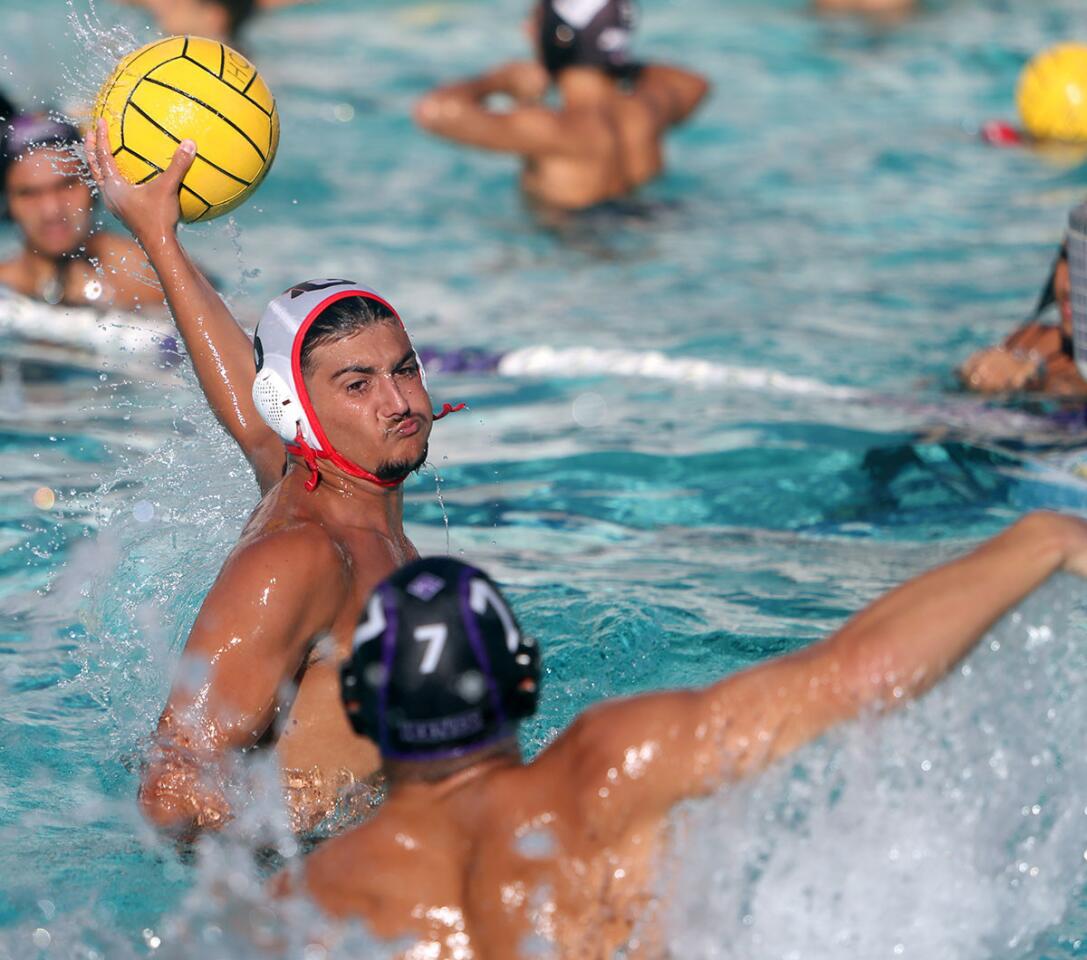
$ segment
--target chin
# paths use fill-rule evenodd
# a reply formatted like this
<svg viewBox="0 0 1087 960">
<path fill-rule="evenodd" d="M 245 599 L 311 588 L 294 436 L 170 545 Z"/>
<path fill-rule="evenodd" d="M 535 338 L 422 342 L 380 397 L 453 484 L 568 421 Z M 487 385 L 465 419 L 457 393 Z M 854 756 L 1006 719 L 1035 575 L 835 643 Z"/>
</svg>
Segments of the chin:
<svg viewBox="0 0 1087 960">
<path fill-rule="evenodd" d="M 375 476 L 383 480 L 391 480 L 406 476 L 416 472 L 425 464 L 429 453 L 428 444 L 424 443 L 422 450 L 415 456 L 382 463 L 375 471 Z"/>
</svg>

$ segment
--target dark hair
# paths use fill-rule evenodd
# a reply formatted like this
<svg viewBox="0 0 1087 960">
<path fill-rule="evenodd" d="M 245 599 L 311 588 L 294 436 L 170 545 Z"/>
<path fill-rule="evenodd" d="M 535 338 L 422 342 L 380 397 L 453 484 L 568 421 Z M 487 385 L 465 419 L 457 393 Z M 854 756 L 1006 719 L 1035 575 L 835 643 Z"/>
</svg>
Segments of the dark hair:
<svg viewBox="0 0 1087 960">
<path fill-rule="evenodd" d="M 309 371 L 312 352 L 321 345 L 343 339 L 378 323 L 399 322 L 397 314 L 378 300 L 360 296 L 350 296 L 339 300 L 327 307 L 316 319 L 305 334 L 300 351 L 300 362 L 303 372 Z"/>
<path fill-rule="evenodd" d="M 0 125 L 1 125 L 5 124 L 14 117 L 17 111 L 12 101 L 7 98 L 1 90 L 0 93 Z M 2 126 L 0 126 L 0 138 L 3 136 L 4 130 Z"/>
<path fill-rule="evenodd" d="M 254 13 L 256 9 L 256 0 L 203 0 L 203 2 L 212 4 L 223 8 L 229 17 L 229 31 L 233 36 Z"/>
</svg>

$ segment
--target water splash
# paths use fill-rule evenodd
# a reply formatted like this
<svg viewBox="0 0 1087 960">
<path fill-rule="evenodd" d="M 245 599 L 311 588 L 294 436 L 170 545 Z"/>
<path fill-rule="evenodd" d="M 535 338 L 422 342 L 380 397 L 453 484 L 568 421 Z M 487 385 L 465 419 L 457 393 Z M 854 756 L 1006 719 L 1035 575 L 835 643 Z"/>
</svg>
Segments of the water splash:
<svg viewBox="0 0 1087 960">
<path fill-rule="evenodd" d="M 1087 671 L 1082 624 L 1070 619 L 1083 585 L 1062 579 L 1043 590 L 1021 612 L 1005 620 L 954 676 L 902 713 L 845 727 L 760 779 L 723 792 L 709 802 L 691 805 L 677 821 L 680 838 L 669 878 L 675 892 L 670 921 L 672 955 L 728 960 L 835 960 L 842 957 L 917 957 L 926 960 L 1004 960 L 1035 955 L 1039 937 L 1081 930 L 1087 899 L 1087 760 L 1081 747 L 1087 709 L 1081 690 Z"/>
</svg>

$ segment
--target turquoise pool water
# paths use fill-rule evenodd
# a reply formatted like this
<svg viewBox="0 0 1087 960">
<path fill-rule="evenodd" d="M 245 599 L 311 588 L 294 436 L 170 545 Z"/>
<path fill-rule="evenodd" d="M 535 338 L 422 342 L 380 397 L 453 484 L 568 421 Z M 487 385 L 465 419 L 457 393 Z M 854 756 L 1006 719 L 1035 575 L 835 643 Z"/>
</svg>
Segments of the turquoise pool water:
<svg viewBox="0 0 1087 960">
<path fill-rule="evenodd" d="M 413 130 L 411 101 L 431 84 L 520 53 L 520 1 L 423 3 L 328 0 L 257 23 L 247 45 L 281 102 L 284 141 L 273 175 L 235 222 L 186 231 L 192 250 L 218 273 L 243 318 L 254 320 L 264 300 L 304 276 L 345 274 L 373 284 L 398 304 L 419 342 L 443 348 L 583 347 L 706 361 L 699 382 L 675 382 L 648 363 L 623 376 L 606 362 L 540 376 L 434 377 L 435 399 L 467 400 L 472 410 L 437 428 L 430 472 L 410 486 L 406 516 L 421 551 L 461 550 L 508 585 L 524 624 L 544 641 L 548 662 L 546 705 L 525 739 L 536 750 L 586 704 L 607 695 L 707 679 L 816 639 L 881 591 L 1037 506 L 1087 507 L 1087 488 L 1052 450 L 1073 440 L 1042 416 L 995 410 L 948 393 L 948 369 L 970 350 L 1003 335 L 1029 308 L 1085 175 L 1074 164 L 978 145 L 972 131 L 986 118 L 1008 115 L 1017 71 L 1034 49 L 1083 32 L 1078 0 L 948 0 L 894 33 L 808 19 L 797 0 L 693 0 L 647 3 L 641 51 L 701 66 L 715 82 L 715 98 L 671 143 L 671 173 L 645 192 L 645 215 L 580 219 L 560 229 L 539 226 L 518 199 L 510 161 L 449 148 Z M 135 757 L 162 704 L 180 641 L 256 495 L 244 465 L 205 413 L 189 377 L 109 376 L 57 357 L 24 365 L 21 386 L 5 380 L 0 441 L 0 957 L 244 956 L 216 923 L 215 858 L 186 865 L 156 845 L 133 807 Z M 783 957 L 1067 958 L 1087 955 L 1087 778 L 1083 764 L 1081 588 L 1062 580 L 992 639 L 966 676 L 888 725 L 849 730 L 801 756 L 798 766 L 689 812 L 677 855 L 672 941 L 676 956 Z M 106 71 L 101 37 L 85 50 L 68 16 L 88 14 L 84 0 L 1 0 L 0 83 L 18 97 L 78 104 Z M 100 1 L 96 22 L 144 36 L 141 18 Z M 168 935 L 172 923 L 221 937 L 188 954 Z M 49 511 L 31 501 L 40 486 L 57 492 Z M 5 357 L 29 356 L 26 345 L 4 341 Z"/>
</svg>

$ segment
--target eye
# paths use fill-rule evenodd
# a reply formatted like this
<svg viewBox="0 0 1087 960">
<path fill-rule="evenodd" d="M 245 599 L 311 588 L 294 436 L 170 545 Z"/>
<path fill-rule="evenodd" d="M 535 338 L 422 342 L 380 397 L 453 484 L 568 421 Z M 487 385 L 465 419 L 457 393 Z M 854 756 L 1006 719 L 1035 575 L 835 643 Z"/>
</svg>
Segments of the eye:
<svg viewBox="0 0 1087 960">
<path fill-rule="evenodd" d="M 401 376 L 413 377 L 419 374 L 419 364 L 415 361 L 410 361 L 397 370 L 397 374 Z"/>
<path fill-rule="evenodd" d="M 369 381 L 365 380 L 360 380 L 351 382 L 346 385 L 346 390 L 349 392 L 361 392 L 369 385 Z"/>
</svg>

